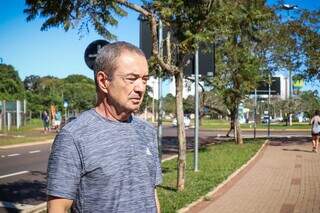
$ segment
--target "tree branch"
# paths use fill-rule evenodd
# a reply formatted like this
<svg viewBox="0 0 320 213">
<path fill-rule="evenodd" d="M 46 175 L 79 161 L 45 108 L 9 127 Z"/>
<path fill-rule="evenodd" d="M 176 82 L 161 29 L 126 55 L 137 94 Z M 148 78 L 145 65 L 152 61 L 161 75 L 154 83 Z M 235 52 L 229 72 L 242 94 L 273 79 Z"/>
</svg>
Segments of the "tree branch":
<svg viewBox="0 0 320 213">
<path fill-rule="evenodd" d="M 157 20 L 156 15 L 142 7 L 136 4 L 129 2 L 126 0 L 116 0 L 116 2 L 141 14 L 147 18 L 149 19 L 151 29 L 152 37 L 152 53 L 155 58 L 158 62 L 162 69 L 172 75 L 179 72 L 179 69 L 175 66 L 164 62 L 163 57 L 160 56 L 158 49 L 158 45 Z"/>
<path fill-rule="evenodd" d="M 126 0 L 117 0 L 115 1 L 119 3 L 119 4 L 124 5 L 124 6 L 133 10 L 147 17 L 153 16 L 152 15 L 152 13 L 144 8 L 136 4 L 129 2 Z"/>
<path fill-rule="evenodd" d="M 210 105 L 211 106 L 208 105 L 203 106 L 206 107 L 214 111 L 223 116 L 225 116 L 225 115 L 229 117 L 230 117 L 230 114 L 229 113 L 224 111 L 220 109 Z"/>
<path fill-rule="evenodd" d="M 196 80 L 189 77 L 185 77 L 186 79 L 192 82 L 196 82 L 194 81 Z M 200 85 L 200 81 L 198 84 L 201 88 L 203 92 L 205 91 L 204 87 L 201 83 Z"/>
</svg>

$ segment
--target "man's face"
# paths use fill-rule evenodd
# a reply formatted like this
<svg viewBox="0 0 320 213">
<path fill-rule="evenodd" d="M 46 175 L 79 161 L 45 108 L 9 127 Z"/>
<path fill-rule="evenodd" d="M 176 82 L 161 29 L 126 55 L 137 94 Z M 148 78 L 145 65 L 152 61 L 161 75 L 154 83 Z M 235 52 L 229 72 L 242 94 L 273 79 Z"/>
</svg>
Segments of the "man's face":
<svg viewBox="0 0 320 213">
<path fill-rule="evenodd" d="M 148 78 L 148 65 L 145 57 L 141 56 L 134 52 L 127 51 L 123 51 L 120 56 L 117 60 L 117 65 L 116 69 L 112 74 L 107 90 L 108 90 L 108 102 L 113 105 L 118 112 L 125 112 L 129 114 L 138 110 L 143 99 L 144 94 L 146 89 L 146 85 Z"/>
</svg>

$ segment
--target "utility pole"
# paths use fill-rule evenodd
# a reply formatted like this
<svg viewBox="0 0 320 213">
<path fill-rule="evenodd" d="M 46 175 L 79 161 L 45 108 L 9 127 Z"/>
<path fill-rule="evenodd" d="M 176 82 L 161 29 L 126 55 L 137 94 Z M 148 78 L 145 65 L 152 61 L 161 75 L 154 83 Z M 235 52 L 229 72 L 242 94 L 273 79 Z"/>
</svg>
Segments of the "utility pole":
<svg viewBox="0 0 320 213">
<path fill-rule="evenodd" d="M 159 100 L 158 107 L 158 137 L 157 135 L 158 140 L 159 156 L 161 160 L 162 156 L 162 75 L 161 69 L 159 66 L 158 87 L 158 102 Z M 162 22 L 163 21 L 159 20 L 159 52 L 161 59 L 163 56 L 163 31 Z"/>
<path fill-rule="evenodd" d="M 270 74 L 269 73 L 268 86 L 268 137 L 270 137 L 270 125 L 271 121 L 270 116 L 270 101 L 271 91 L 271 87 L 272 79 Z"/>
<path fill-rule="evenodd" d="M 292 71 L 293 70 L 289 69 L 289 112 L 288 116 L 289 122 L 289 126 L 292 126 L 292 118 L 291 107 L 290 107 L 292 99 Z M 287 11 L 288 21 L 290 21 L 290 13 L 289 15 L 290 10 L 294 10 L 299 8 L 298 7 L 297 5 L 289 4 L 283 4 L 279 6 L 281 7 L 280 8 L 285 10 Z"/>
<path fill-rule="evenodd" d="M 256 137 L 256 128 L 257 120 L 256 122 L 257 112 L 257 89 L 255 89 L 254 100 L 254 140 Z"/>
<path fill-rule="evenodd" d="M 199 143 L 198 139 L 199 133 L 199 95 L 198 91 L 199 77 L 199 48 L 197 48 L 195 54 L 195 128 L 194 132 L 195 130 L 194 138 L 195 136 L 194 154 L 194 171 L 197 172 L 199 171 L 198 166 L 198 151 Z"/>
</svg>

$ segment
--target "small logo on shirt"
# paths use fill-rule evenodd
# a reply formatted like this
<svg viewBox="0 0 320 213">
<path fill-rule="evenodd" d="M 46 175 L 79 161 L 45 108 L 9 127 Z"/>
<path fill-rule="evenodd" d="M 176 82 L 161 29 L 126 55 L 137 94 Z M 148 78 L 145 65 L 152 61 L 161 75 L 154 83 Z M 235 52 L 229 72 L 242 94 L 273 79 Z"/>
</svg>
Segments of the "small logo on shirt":
<svg viewBox="0 0 320 213">
<path fill-rule="evenodd" d="M 147 146 L 146 153 L 147 155 L 151 156 L 152 154 Z"/>
</svg>

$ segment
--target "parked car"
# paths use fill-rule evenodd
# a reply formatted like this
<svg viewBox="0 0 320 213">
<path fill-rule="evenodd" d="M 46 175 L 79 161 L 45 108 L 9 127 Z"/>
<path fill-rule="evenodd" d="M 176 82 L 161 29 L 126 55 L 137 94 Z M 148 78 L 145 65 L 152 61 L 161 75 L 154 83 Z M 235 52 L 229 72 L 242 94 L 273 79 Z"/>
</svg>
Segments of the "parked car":
<svg viewBox="0 0 320 213">
<path fill-rule="evenodd" d="M 188 127 L 190 126 L 191 120 L 186 116 L 184 116 L 184 123 L 185 127 L 189 128 Z M 177 126 L 177 120 L 175 117 L 172 121 L 172 126 L 175 127 Z"/>
</svg>

